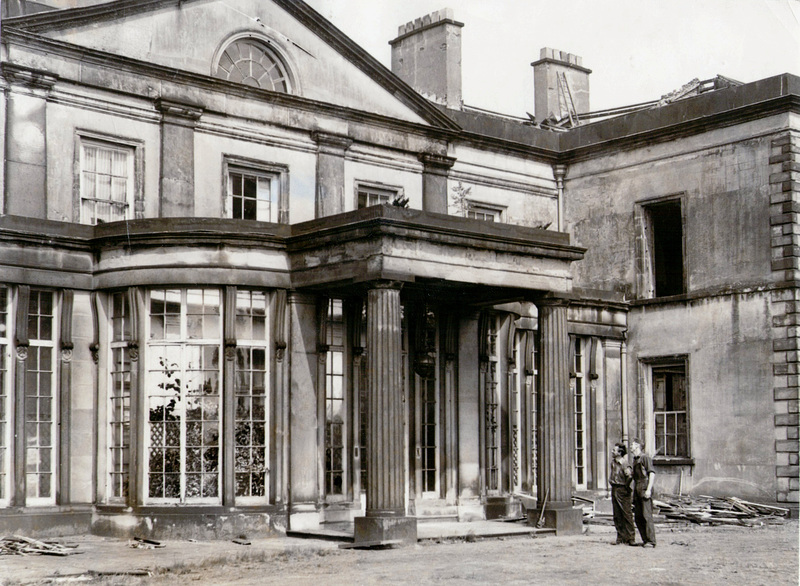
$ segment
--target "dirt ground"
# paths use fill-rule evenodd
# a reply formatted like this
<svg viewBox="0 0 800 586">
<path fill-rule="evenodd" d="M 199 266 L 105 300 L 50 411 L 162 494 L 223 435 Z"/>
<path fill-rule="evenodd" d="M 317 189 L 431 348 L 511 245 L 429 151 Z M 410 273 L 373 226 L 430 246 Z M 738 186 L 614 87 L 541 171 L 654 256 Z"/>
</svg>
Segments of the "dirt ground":
<svg viewBox="0 0 800 586">
<path fill-rule="evenodd" d="M 76 583 L 110 585 L 165 584 L 309 585 L 368 584 L 520 584 L 709 585 L 798 585 L 798 545 L 800 538 L 797 520 L 787 520 L 780 524 L 767 524 L 754 527 L 675 524 L 657 526 L 658 547 L 654 549 L 613 545 L 614 528 L 607 525 L 586 525 L 584 535 L 568 537 L 526 537 L 428 541 L 409 547 L 379 550 L 340 549 L 332 542 L 286 538 L 251 540 L 251 545 L 239 545 L 228 541 L 212 542 L 169 541 L 160 549 L 133 549 L 128 541 L 86 536 L 60 540 L 77 544 L 81 554 L 64 557 L 36 556 L 0 556 L 0 584 L 61 584 Z"/>
</svg>

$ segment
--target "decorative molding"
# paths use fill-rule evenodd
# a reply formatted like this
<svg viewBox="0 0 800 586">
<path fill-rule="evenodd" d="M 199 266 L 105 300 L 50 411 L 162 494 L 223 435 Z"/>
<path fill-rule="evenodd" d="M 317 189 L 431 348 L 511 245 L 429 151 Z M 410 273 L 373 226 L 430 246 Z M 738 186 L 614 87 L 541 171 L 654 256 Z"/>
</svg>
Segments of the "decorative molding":
<svg viewBox="0 0 800 586">
<path fill-rule="evenodd" d="M 3 62 L 0 68 L 0 72 L 8 84 L 13 85 L 18 85 L 35 90 L 42 90 L 49 92 L 58 80 L 58 76 L 46 71 L 29 68 L 13 63 L 7 62 Z"/>
</svg>

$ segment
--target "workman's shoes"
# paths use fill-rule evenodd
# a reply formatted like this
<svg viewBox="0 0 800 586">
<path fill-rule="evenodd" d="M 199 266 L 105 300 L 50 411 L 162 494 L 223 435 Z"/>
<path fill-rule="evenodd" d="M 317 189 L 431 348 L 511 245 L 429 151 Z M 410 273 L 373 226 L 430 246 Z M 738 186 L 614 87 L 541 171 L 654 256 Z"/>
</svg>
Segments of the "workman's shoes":
<svg viewBox="0 0 800 586">
<path fill-rule="evenodd" d="M 642 547 L 647 548 L 655 548 L 656 546 L 656 544 L 652 542 L 647 542 L 642 544 Z"/>
</svg>

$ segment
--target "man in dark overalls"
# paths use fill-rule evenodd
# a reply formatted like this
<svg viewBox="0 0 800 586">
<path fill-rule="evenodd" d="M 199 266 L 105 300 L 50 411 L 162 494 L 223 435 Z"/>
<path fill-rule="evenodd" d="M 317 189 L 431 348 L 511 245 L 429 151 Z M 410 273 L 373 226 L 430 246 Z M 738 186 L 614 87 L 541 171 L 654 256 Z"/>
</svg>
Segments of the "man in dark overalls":
<svg viewBox="0 0 800 586">
<path fill-rule="evenodd" d="M 643 452 L 644 444 L 640 439 L 634 439 L 631 444 L 631 452 L 634 456 L 633 469 L 633 476 L 635 484 L 633 498 L 635 522 L 643 542 L 643 547 L 656 547 L 655 529 L 652 514 L 652 496 L 655 474 L 651 458 Z"/>
<path fill-rule="evenodd" d="M 632 507 L 632 492 L 631 488 L 632 476 L 632 469 L 626 456 L 628 451 L 623 443 L 616 443 L 612 449 L 611 471 L 609 480 L 612 490 L 613 519 L 617 534 L 615 545 L 622 544 L 635 545 L 635 534 Z"/>
</svg>

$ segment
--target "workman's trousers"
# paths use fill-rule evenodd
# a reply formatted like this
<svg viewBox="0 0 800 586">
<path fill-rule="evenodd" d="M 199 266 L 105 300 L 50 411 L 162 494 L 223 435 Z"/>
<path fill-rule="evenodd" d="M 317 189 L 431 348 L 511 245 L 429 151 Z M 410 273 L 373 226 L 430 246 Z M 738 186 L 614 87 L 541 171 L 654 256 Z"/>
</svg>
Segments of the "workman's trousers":
<svg viewBox="0 0 800 586">
<path fill-rule="evenodd" d="M 614 523 L 617 533 L 616 543 L 635 543 L 635 533 L 632 506 L 632 492 L 630 488 L 626 486 L 612 486 L 612 494 L 613 516 Z"/>
<path fill-rule="evenodd" d="M 638 492 L 634 492 L 633 501 L 635 522 L 641 537 L 644 543 L 649 543 L 656 544 L 655 530 L 652 513 L 652 499 L 646 499 L 643 495 L 639 495 Z"/>
</svg>

